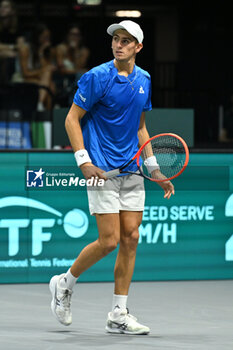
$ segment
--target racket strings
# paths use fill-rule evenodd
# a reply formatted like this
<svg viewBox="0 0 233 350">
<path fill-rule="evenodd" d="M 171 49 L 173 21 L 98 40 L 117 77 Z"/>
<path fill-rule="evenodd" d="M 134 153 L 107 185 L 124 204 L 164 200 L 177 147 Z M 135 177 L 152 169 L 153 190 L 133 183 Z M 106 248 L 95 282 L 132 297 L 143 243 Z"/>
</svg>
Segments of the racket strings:
<svg viewBox="0 0 233 350">
<path fill-rule="evenodd" d="M 182 142 L 178 138 L 168 135 L 163 135 L 152 139 L 150 143 L 148 143 L 142 151 L 141 155 L 142 155 L 143 160 L 147 159 L 148 157 L 155 156 L 158 164 L 160 167 L 160 172 L 168 178 L 172 177 L 178 173 L 183 167 L 185 163 L 186 158 L 186 154 L 184 146 Z M 148 167 L 143 166 L 143 171 L 147 176 L 152 177 L 154 176 L 153 171 L 153 166 L 146 166 Z"/>
</svg>

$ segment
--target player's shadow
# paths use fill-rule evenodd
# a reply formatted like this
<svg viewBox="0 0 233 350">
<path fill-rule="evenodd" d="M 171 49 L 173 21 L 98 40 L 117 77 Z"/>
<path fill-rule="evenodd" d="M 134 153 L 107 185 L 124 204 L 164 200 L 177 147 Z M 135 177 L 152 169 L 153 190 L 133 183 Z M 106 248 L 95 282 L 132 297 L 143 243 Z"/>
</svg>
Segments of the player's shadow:
<svg viewBox="0 0 233 350">
<path fill-rule="evenodd" d="M 66 336 L 62 339 L 57 337 L 54 339 L 44 339 L 44 341 L 52 343 L 77 344 L 87 346 L 87 348 L 92 347 L 100 346 L 102 347 L 109 346 L 113 344 L 119 344 L 119 346 L 124 343 L 128 344 L 134 340 L 135 340 L 135 337 L 146 340 L 147 338 L 147 341 L 152 338 L 160 338 L 159 336 L 147 335 L 132 335 L 122 334 L 116 335 L 118 334 L 102 333 L 87 333 L 86 330 L 72 331 L 74 330 L 52 330 L 47 333 L 53 333 L 57 335 L 63 335 Z"/>
</svg>

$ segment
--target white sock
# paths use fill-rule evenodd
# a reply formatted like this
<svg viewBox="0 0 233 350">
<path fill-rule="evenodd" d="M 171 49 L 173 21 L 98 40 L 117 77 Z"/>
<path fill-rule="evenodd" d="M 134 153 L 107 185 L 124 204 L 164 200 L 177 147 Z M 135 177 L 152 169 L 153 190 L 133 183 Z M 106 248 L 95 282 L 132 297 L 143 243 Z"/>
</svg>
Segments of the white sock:
<svg viewBox="0 0 233 350">
<path fill-rule="evenodd" d="M 66 273 L 64 277 L 61 279 L 59 283 L 61 288 L 64 288 L 72 290 L 78 278 L 73 276 L 69 269 Z"/>
<path fill-rule="evenodd" d="M 120 309 L 126 309 L 128 295 L 119 295 L 113 294 L 112 310 L 113 312 L 115 308 Z"/>
</svg>

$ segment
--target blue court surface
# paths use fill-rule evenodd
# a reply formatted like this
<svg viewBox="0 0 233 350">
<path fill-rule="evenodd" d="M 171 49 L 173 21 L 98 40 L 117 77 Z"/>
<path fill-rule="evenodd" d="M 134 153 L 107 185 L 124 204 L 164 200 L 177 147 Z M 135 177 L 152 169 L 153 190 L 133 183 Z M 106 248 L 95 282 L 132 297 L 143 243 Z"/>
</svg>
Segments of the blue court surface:
<svg viewBox="0 0 233 350">
<path fill-rule="evenodd" d="M 190 350 L 233 350 L 233 280 L 221 281 L 155 282 L 136 282 L 132 283 L 128 300 L 128 306 L 131 314 L 137 316 L 138 320 L 151 328 L 151 333 L 147 335 L 136 336 L 120 335 L 112 335 L 105 332 L 105 321 L 112 302 L 113 283 L 79 283 L 75 286 L 72 301 L 73 323 L 68 327 L 60 325 L 51 313 L 50 306 L 51 297 L 47 284 L 16 284 L 0 286 L 1 304 L 1 325 L 0 334 L 2 350 L 76 350 L 83 349 L 88 350 L 100 349 L 123 350 L 127 349 Z"/>
</svg>

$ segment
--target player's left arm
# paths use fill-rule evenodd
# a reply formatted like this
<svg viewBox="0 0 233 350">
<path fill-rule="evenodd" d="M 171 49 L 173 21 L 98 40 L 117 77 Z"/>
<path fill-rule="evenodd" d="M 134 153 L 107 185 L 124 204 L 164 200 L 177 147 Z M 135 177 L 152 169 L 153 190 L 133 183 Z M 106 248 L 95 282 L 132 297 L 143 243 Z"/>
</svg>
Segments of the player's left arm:
<svg viewBox="0 0 233 350">
<path fill-rule="evenodd" d="M 141 147 L 150 137 L 146 127 L 145 116 L 145 112 L 142 112 L 140 119 L 140 122 L 138 131 L 139 147 Z M 164 182 L 158 182 L 159 186 L 164 190 L 164 198 L 165 198 L 169 199 L 173 193 L 174 196 L 175 192 L 174 187 L 171 181 L 166 181 Z M 159 171 L 161 170 L 154 170 L 155 174 L 156 172 L 155 177 L 158 179 L 160 177 L 164 178 L 164 175 Z"/>
</svg>

